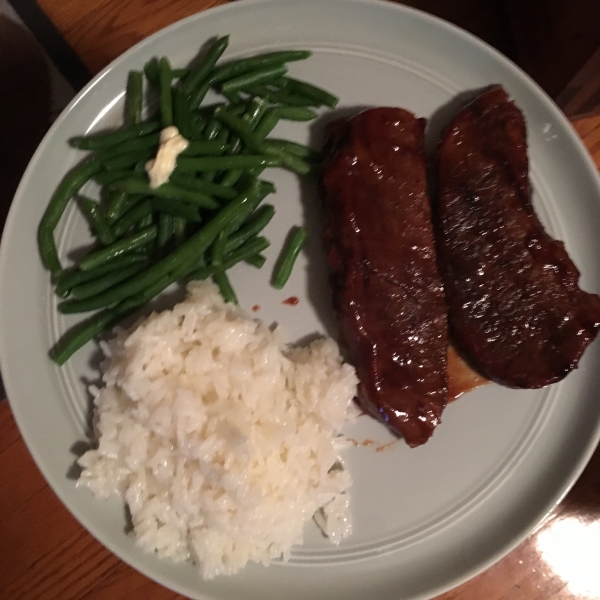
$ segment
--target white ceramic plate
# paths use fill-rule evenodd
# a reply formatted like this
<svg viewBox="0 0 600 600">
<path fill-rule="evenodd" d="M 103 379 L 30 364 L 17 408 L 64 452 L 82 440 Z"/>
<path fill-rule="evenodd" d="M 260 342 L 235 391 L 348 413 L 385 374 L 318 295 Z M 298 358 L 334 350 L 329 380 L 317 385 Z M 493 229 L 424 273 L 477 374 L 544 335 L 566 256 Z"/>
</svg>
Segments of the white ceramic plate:
<svg viewBox="0 0 600 600">
<path fill-rule="evenodd" d="M 109 66 L 71 103 L 43 141 L 22 180 L 5 229 L 0 262 L 0 345 L 3 374 L 15 417 L 38 466 L 63 502 L 90 532 L 125 561 L 165 585 L 194 598 L 237 599 L 389 599 L 429 597 L 462 582 L 499 559 L 528 534 L 568 490 L 585 465 L 599 438 L 600 345 L 595 344 L 585 353 L 579 369 L 558 385 L 536 391 L 513 391 L 490 384 L 450 405 L 434 437 L 425 446 L 412 450 L 400 442 L 382 452 L 376 450 L 393 439 L 381 425 L 364 416 L 348 433 L 358 441 L 374 441 L 350 450 L 345 457 L 355 480 L 352 492 L 355 533 L 337 548 L 325 542 L 311 523 L 306 529 L 306 545 L 296 548 L 288 565 L 249 566 L 238 576 L 202 583 L 192 565 L 175 565 L 140 552 L 124 532 L 124 510 L 118 501 L 96 501 L 70 478 L 78 441 L 86 440 L 89 401 L 84 382 L 98 376 L 90 366 L 95 350 L 91 343 L 61 370 L 48 359 L 47 350 L 74 320 L 59 317 L 47 273 L 41 267 L 36 244 L 36 228 L 52 190 L 81 155 L 65 143 L 72 136 L 119 123 L 126 71 L 139 67 L 152 56 L 168 55 L 174 65 L 185 65 L 202 42 L 218 34 L 231 33 L 230 57 L 281 48 L 311 48 L 314 57 L 291 66 L 291 74 L 327 87 L 342 98 L 338 114 L 378 105 L 403 106 L 431 120 L 430 141 L 452 112 L 460 95 L 497 81 L 503 84 L 524 112 L 527 119 L 535 205 L 550 233 L 566 241 L 569 253 L 581 270 L 584 289 L 600 292 L 599 185 L 594 165 L 561 113 L 528 77 L 488 46 L 444 22 L 395 4 L 366 0 L 246 0 L 181 21 L 137 45 Z M 260 272 L 243 265 L 232 276 L 244 308 L 260 305 L 260 318 L 281 322 L 290 341 L 316 331 L 331 331 L 333 326 L 319 233 L 316 190 L 289 174 L 276 171 L 267 175 L 277 184 L 277 215 L 266 233 L 273 243 L 267 266 Z M 284 292 L 275 292 L 268 284 L 271 264 L 290 226 L 305 220 L 313 238 Z M 86 241 L 86 227 L 71 209 L 59 228 L 58 239 L 62 254 Z M 276 134 L 317 143 L 325 118 L 311 129 L 299 123 L 280 127 Z M 301 299 L 293 308 L 280 301 L 294 294 Z"/>
</svg>

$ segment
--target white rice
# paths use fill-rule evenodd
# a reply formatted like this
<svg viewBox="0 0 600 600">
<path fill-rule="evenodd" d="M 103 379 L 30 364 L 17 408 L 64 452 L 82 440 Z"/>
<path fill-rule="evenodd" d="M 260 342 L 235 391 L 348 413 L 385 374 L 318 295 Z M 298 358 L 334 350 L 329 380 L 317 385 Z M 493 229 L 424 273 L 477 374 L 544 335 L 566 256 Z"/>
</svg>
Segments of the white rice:
<svg viewBox="0 0 600 600">
<path fill-rule="evenodd" d="M 108 356 L 103 386 L 95 399 L 98 448 L 87 452 L 78 462 L 83 469 L 78 483 L 101 497 L 121 495 L 130 509 L 137 544 L 145 550 L 176 561 L 195 560 L 204 578 L 236 573 L 250 560 L 265 564 L 281 555 L 287 561 L 292 544 L 302 543 L 304 524 L 313 516 L 334 543 L 352 532 L 347 493 L 352 479 L 338 463 L 343 438 L 337 436 L 342 425 L 357 414 L 352 403 L 358 381 L 352 367 L 342 362 L 336 342 L 323 338 L 304 348 L 286 348 L 276 332 L 245 316 L 239 308 L 224 303 L 212 283 L 190 283 L 186 300 L 169 311 L 151 315 L 130 330 L 120 332 L 104 349 Z"/>
</svg>

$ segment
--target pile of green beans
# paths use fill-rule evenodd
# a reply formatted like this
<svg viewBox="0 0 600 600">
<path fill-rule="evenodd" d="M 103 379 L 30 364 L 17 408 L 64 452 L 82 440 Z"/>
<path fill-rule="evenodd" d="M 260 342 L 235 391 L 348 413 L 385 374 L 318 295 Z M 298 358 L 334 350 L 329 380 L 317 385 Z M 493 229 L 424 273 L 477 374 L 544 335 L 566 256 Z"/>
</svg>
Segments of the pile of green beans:
<svg viewBox="0 0 600 600">
<path fill-rule="evenodd" d="M 267 167 L 282 167 L 303 176 L 311 173 L 319 162 L 319 154 L 302 144 L 268 137 L 280 120 L 309 121 L 317 117 L 319 107 L 335 108 L 338 99 L 327 91 L 288 76 L 288 63 L 309 58 L 309 50 L 283 50 L 225 62 L 219 62 L 229 43 L 229 35 L 216 39 L 200 60 L 184 69 L 173 69 L 167 57 L 153 58 L 140 70 L 129 71 L 126 87 L 123 128 L 70 139 L 70 145 L 89 154 L 64 177 L 52 196 L 38 229 L 38 243 L 43 264 L 51 272 L 57 295 L 64 299 L 58 306 L 61 313 L 96 311 L 89 319 L 66 335 L 52 352 L 52 359 L 61 366 L 85 343 L 143 305 L 175 281 L 212 278 L 227 301 L 238 302 L 226 271 L 242 260 L 260 269 L 266 261 L 261 253 L 270 243 L 260 234 L 276 213 L 273 205 L 258 206 L 276 188 L 259 177 Z M 76 200 L 96 239 L 86 256 L 76 265 L 65 270 L 59 259 L 54 236 L 61 217 L 72 199 Z M 153 189 L 146 173 L 146 162 L 156 156 L 161 129 L 174 125 L 188 143 L 167 183 Z M 303 228 L 297 228 L 283 249 L 270 282 L 279 290 L 285 285 L 307 235 Z M 102 186 L 98 200 L 79 193 L 91 179 Z M 210 89 L 223 99 L 211 104 L 202 104 Z M 144 119 L 146 97 L 158 108 Z"/>
</svg>

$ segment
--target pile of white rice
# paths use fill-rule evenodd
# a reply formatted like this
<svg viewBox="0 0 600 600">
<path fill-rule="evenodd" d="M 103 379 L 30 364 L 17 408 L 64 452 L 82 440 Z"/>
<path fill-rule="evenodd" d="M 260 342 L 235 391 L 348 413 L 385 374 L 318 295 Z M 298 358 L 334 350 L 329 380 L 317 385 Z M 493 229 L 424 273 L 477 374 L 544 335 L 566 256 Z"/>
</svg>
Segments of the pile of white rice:
<svg viewBox="0 0 600 600">
<path fill-rule="evenodd" d="M 105 385 L 95 399 L 98 448 L 87 452 L 78 462 L 83 469 L 78 483 L 102 497 L 121 495 L 129 507 L 137 543 L 145 550 L 176 561 L 195 560 L 205 578 L 238 572 L 249 560 L 265 563 L 280 556 L 287 560 L 292 545 L 303 541 L 303 525 L 313 516 L 334 544 L 352 531 L 347 492 L 351 482 L 348 472 L 340 467 L 338 452 L 344 444 L 338 433 L 343 424 L 356 414 L 352 401 L 358 381 L 351 365 L 343 364 L 335 341 L 321 339 L 304 348 L 286 348 L 277 334 L 222 300 L 212 283 L 190 284 L 186 300 L 169 311 L 153 314 L 128 331 L 122 331 L 106 346 L 107 362 L 103 377 Z"/>
</svg>

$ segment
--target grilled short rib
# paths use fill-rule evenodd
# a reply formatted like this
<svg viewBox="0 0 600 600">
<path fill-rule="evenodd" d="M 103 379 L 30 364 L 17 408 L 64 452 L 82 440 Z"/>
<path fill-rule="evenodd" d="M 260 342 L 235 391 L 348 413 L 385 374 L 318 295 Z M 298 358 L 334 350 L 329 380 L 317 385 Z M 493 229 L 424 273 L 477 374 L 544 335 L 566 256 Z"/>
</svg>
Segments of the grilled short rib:
<svg viewBox="0 0 600 600">
<path fill-rule="evenodd" d="M 329 125 L 322 182 L 325 222 L 324 236 L 331 273 L 333 300 L 343 338 L 360 378 L 359 399 L 365 409 L 382 420 L 412 447 L 424 444 L 432 434 L 447 403 L 447 315 L 440 275 L 437 268 L 424 156 L 424 120 L 400 108 L 375 108 Z"/>
<path fill-rule="evenodd" d="M 478 371 L 487 377 L 506 386 L 520 388 L 537 388 L 561 380 L 576 366 L 584 350 L 596 336 L 600 323 L 600 298 L 578 288 L 579 272 L 570 259 L 562 242 L 554 240 L 546 234 L 533 209 L 529 179 L 525 121 L 523 115 L 500 86 L 494 86 L 469 103 L 457 114 L 440 142 L 437 166 L 439 191 L 434 213 L 439 260 L 448 307 L 451 338 Z"/>
</svg>

